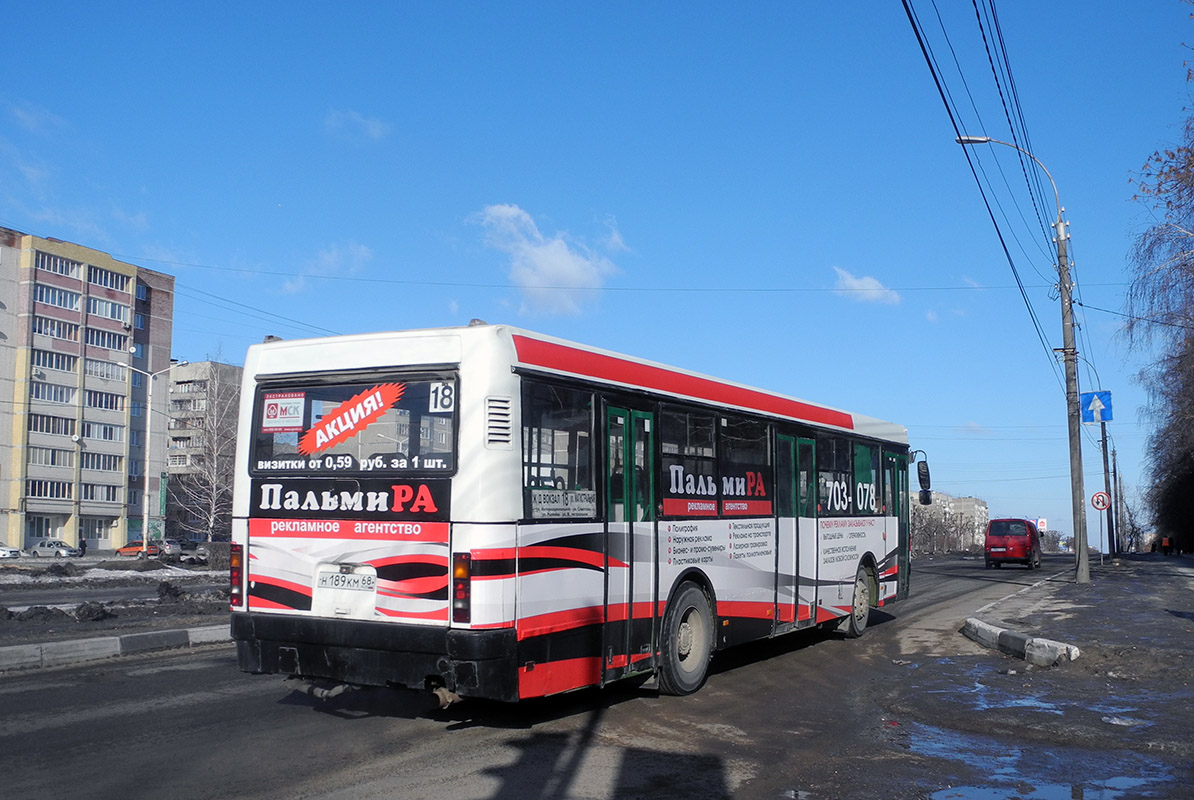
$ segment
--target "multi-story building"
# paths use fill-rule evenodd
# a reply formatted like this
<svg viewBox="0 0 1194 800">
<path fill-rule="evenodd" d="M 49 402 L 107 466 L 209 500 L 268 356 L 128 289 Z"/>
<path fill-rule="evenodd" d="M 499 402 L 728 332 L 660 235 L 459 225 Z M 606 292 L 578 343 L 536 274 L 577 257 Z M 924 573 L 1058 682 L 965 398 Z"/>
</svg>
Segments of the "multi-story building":
<svg viewBox="0 0 1194 800">
<path fill-rule="evenodd" d="M 55 239 L 43 238 L 0 227 L 0 506 L 0 541 L 23 548 L 51 536 L 74 544 L 85 538 L 90 548 L 109 549 L 141 536 L 145 480 L 152 498 L 159 498 L 164 461 L 166 392 L 153 396 L 154 410 L 145 409 L 149 377 L 169 369 L 172 328 L 174 277 L 116 260 L 104 252 Z M 153 442 L 145 441 L 149 412 L 164 422 L 152 426 Z M 151 502 L 151 515 L 160 519 L 159 503 Z"/>
<path fill-rule="evenodd" d="M 170 537 L 204 540 L 222 537 L 230 532 L 231 504 L 237 424 L 242 367 L 212 361 L 176 364 L 170 370 L 169 432 L 167 447 L 167 471 L 169 481 L 167 531 Z"/>
</svg>

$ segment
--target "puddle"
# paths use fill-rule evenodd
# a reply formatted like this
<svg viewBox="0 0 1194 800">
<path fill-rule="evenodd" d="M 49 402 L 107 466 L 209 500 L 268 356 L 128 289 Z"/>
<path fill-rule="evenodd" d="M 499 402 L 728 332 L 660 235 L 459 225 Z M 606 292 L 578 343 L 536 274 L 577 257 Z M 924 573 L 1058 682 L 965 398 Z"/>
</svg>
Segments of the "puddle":
<svg viewBox="0 0 1194 800">
<path fill-rule="evenodd" d="M 1043 749 L 1039 747 L 1009 745 L 1004 741 L 917 724 L 908 725 L 908 745 L 912 751 L 926 757 L 959 762 L 987 776 L 986 785 L 956 786 L 939 790 L 930 795 L 931 800 L 1123 800 L 1127 798 L 1168 796 L 1166 788 L 1171 786 L 1173 773 L 1165 764 L 1141 756 L 1072 749 Z M 1070 782 L 1061 782 L 1074 775 L 1081 776 Z"/>
<path fill-rule="evenodd" d="M 1056 704 L 1043 699 L 1025 694 L 1020 686 L 1005 688 L 997 684 L 988 666 L 979 666 L 968 670 L 971 683 L 969 688 L 953 686 L 940 690 L 934 690 L 930 693 L 955 696 L 967 702 L 977 711 L 981 711 L 1005 708 L 1021 708 L 1032 709 L 1061 716 L 1065 712 Z M 1014 681 L 1015 675 L 999 677 Z"/>
</svg>

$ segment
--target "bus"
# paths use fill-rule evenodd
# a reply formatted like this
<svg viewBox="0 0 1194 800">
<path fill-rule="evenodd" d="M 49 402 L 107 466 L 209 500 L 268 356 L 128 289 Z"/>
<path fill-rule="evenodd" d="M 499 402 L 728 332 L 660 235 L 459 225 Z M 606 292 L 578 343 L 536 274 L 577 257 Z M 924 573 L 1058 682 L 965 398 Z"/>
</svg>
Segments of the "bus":
<svg viewBox="0 0 1194 800">
<path fill-rule="evenodd" d="M 469 697 L 513 702 L 653 675 L 661 694 L 686 695 L 703 686 L 713 654 L 728 647 L 818 626 L 862 636 L 871 610 L 908 596 L 909 587 L 908 431 L 896 424 L 518 328 L 477 322 L 468 326 L 262 343 L 248 349 L 243 376 L 233 508 L 231 627 L 241 671 L 289 675 L 320 693 L 368 685 L 432 691 L 444 705 Z M 927 466 L 921 461 L 921 502 L 928 495 Z"/>
</svg>

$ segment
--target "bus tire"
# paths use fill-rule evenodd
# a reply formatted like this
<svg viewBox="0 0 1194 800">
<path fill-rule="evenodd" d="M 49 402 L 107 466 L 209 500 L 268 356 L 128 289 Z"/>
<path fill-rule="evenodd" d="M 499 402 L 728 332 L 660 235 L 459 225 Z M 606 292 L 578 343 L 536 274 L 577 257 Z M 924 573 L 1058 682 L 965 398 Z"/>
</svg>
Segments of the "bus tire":
<svg viewBox="0 0 1194 800">
<path fill-rule="evenodd" d="M 661 659 L 659 667 L 658 683 L 661 693 L 680 696 L 696 692 L 706 679 L 713 648 L 714 626 L 708 598 L 703 590 L 694 583 L 688 582 L 681 585 L 667 610 L 663 621 L 661 641 Z"/>
<path fill-rule="evenodd" d="M 849 638 L 858 638 L 862 636 L 867 626 L 871 606 L 870 599 L 869 576 L 865 567 L 860 566 L 856 575 L 853 590 L 851 612 L 847 618 L 844 627 L 845 635 Z"/>
</svg>

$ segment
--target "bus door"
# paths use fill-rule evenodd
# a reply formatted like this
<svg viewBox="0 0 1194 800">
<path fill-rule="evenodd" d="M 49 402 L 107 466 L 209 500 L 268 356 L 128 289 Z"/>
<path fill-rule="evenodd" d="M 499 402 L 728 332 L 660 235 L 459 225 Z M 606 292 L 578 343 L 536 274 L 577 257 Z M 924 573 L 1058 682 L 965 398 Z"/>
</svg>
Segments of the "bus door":
<svg viewBox="0 0 1194 800">
<path fill-rule="evenodd" d="M 775 599 L 775 632 L 781 632 L 796 625 L 797 591 L 799 585 L 797 520 L 797 454 L 795 437 L 779 434 L 777 438 L 775 495 L 777 520 L 777 539 Z"/>
<path fill-rule="evenodd" d="M 883 451 L 884 494 L 885 516 L 897 518 L 896 560 L 894 564 L 886 564 L 883 573 L 895 568 L 897 587 L 896 599 L 905 599 L 910 591 L 910 522 L 908 464 L 907 454 Z M 893 548 L 889 537 L 888 550 Z"/>
<path fill-rule="evenodd" d="M 652 667 L 654 618 L 655 496 L 653 455 L 654 415 L 647 411 L 607 408 L 605 578 L 605 611 L 603 631 L 603 683 Z"/>
<path fill-rule="evenodd" d="M 797 556 L 798 574 L 796 622 L 800 625 L 809 625 L 815 621 L 815 609 L 817 605 L 817 543 L 818 539 L 817 522 L 817 480 L 815 439 L 797 438 L 796 443 L 796 482 Z"/>
</svg>

